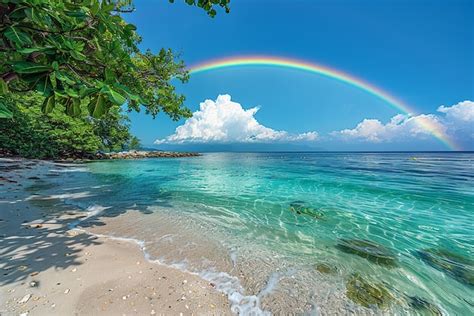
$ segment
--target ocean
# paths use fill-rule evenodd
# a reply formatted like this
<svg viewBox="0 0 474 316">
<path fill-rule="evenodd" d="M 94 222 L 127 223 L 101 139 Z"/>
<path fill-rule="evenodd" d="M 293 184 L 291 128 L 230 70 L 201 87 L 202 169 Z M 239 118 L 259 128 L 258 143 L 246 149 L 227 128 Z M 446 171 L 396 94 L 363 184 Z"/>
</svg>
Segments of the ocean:
<svg viewBox="0 0 474 316">
<path fill-rule="evenodd" d="M 50 184 L 29 188 L 35 194 L 58 197 L 62 203 L 83 210 L 86 216 L 71 226 L 91 233 L 137 243 L 148 260 L 198 274 L 229 299 L 233 311 L 242 314 L 331 314 L 352 312 L 362 314 L 397 313 L 432 315 L 446 314 L 459 315 L 474 314 L 474 153 L 343 153 L 316 152 L 312 153 L 209 153 L 193 158 L 98 161 L 56 171 L 60 176 L 48 178 Z"/>
</svg>

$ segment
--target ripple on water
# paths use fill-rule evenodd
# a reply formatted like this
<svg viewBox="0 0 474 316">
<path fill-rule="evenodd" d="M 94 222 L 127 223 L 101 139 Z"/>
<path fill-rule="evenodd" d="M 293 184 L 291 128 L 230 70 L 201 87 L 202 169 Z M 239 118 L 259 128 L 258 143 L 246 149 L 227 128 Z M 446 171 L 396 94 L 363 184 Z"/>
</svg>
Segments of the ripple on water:
<svg viewBox="0 0 474 316">
<path fill-rule="evenodd" d="M 76 196 L 76 205 L 102 205 L 112 207 L 100 215 L 106 225 L 89 229 L 143 239 L 152 257 L 168 264 L 178 264 L 196 272 L 209 271 L 225 274 L 237 279 L 241 287 L 232 298 L 235 302 L 244 297 L 264 310 L 283 314 L 293 312 L 345 313 L 349 312 L 370 313 L 397 311 L 436 315 L 438 311 L 454 314 L 473 314 L 472 298 L 472 264 L 464 260 L 474 254 L 474 238 L 472 232 L 472 211 L 474 207 L 474 192 L 470 180 L 474 179 L 473 154 L 416 153 L 416 159 L 411 159 L 414 154 L 336 153 L 294 154 L 268 154 L 209 154 L 190 160 L 158 160 L 92 163 L 87 165 L 89 172 L 75 172 L 73 177 L 60 178 L 62 190 L 71 187 L 94 188 L 92 196 Z M 62 174 L 48 179 L 57 183 Z M 56 192 L 56 199 L 68 198 Z M 452 254 L 447 254 L 439 249 L 449 249 Z"/>
</svg>

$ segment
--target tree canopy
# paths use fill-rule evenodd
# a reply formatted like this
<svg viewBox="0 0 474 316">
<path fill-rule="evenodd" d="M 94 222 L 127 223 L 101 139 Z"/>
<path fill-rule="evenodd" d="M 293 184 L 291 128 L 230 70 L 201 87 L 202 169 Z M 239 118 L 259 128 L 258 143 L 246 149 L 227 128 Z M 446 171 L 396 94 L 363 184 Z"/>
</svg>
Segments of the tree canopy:
<svg viewBox="0 0 474 316">
<path fill-rule="evenodd" d="M 178 94 L 170 81 L 174 78 L 185 83 L 188 79 L 188 73 L 183 62 L 177 59 L 170 49 L 162 49 L 156 53 L 149 51 L 141 52 L 138 46 L 141 40 L 134 25 L 125 21 L 121 16 L 134 10 L 132 0 L 0 0 L 0 94 L 14 93 L 37 92 L 43 97 L 41 108 L 42 113 L 50 113 L 56 108 L 61 107 L 68 116 L 81 116 L 84 108 L 91 117 L 99 118 L 114 108 L 126 104 L 129 110 L 139 111 L 141 105 L 154 117 L 160 112 L 164 112 L 174 120 L 190 116 L 191 112 L 183 106 L 184 96 Z M 227 11 L 230 0 L 184 0 L 188 4 L 202 8 L 211 16 L 215 16 L 219 7 Z M 12 113 L 8 107 L 0 103 L 0 117 L 9 117 Z"/>
</svg>

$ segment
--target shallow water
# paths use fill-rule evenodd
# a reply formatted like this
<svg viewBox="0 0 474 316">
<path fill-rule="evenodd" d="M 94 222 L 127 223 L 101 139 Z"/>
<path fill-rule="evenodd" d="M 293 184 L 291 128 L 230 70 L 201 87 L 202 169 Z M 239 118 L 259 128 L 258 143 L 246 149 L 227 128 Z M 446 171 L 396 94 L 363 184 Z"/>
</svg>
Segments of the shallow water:
<svg viewBox="0 0 474 316">
<path fill-rule="evenodd" d="M 378 313 L 382 310 L 426 314 L 426 303 L 436 312 L 448 314 L 474 314 L 474 226 L 474 153 L 215 153 L 193 158 L 110 161 L 89 163 L 77 168 L 56 170 L 63 176 L 46 179 L 62 185 L 49 190 L 65 202 L 96 213 L 79 226 L 94 233 L 134 239 L 140 241 L 148 258 L 199 274 L 228 296 L 236 312 L 328 313 L 352 311 L 362 313 Z M 391 295 L 386 304 L 364 304 L 347 292 L 355 273 L 368 283 L 380 285 Z M 390 264 L 366 254 L 367 244 L 359 252 L 349 251 L 340 244 L 346 242 L 352 245 L 353 241 L 371 244 L 379 255 L 389 257 Z M 429 260 L 428 254 L 447 250 L 453 254 L 447 261 L 451 266 L 446 269 Z M 49 194 L 46 189 L 36 188 L 39 194 Z"/>
</svg>

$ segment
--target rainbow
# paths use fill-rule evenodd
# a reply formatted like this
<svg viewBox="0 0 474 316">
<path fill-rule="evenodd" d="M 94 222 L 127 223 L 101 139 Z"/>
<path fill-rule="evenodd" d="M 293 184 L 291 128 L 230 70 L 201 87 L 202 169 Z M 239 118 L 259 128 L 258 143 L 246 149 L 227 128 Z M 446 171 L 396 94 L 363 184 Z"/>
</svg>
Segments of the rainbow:
<svg viewBox="0 0 474 316">
<path fill-rule="evenodd" d="M 416 115 L 418 112 L 400 100 L 391 95 L 387 92 L 365 81 L 333 68 L 312 63 L 306 61 L 293 59 L 270 56 L 239 56 L 212 60 L 197 64 L 189 68 L 190 74 L 194 74 L 213 70 L 233 67 L 250 66 L 266 66 L 291 68 L 318 74 L 350 85 L 358 88 L 384 101 L 389 105 L 401 111 L 405 114 Z M 445 133 L 440 124 L 436 124 L 429 120 L 425 119 L 421 119 L 416 121 L 423 129 L 427 131 L 444 144 L 451 150 L 460 150 L 458 145 Z"/>
</svg>

